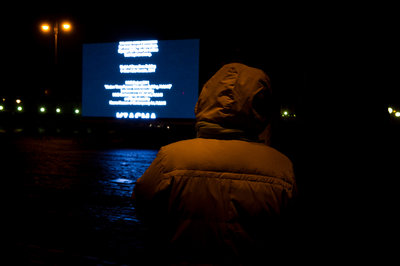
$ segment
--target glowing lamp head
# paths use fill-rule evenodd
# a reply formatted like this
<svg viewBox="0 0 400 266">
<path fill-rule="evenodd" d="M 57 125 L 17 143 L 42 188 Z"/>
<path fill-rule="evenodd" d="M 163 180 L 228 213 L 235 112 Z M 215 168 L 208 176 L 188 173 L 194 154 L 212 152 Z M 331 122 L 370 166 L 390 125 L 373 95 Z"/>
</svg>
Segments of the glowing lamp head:
<svg viewBox="0 0 400 266">
<path fill-rule="evenodd" d="M 41 25 L 41 30 L 44 32 L 49 32 L 50 30 L 50 25 L 45 23 Z"/>
<path fill-rule="evenodd" d="M 395 115 L 395 117 L 400 118 L 400 112 L 396 112 Z"/>
<path fill-rule="evenodd" d="M 64 22 L 62 25 L 62 29 L 65 31 L 70 31 L 71 29 L 71 24 L 67 22 Z"/>
</svg>

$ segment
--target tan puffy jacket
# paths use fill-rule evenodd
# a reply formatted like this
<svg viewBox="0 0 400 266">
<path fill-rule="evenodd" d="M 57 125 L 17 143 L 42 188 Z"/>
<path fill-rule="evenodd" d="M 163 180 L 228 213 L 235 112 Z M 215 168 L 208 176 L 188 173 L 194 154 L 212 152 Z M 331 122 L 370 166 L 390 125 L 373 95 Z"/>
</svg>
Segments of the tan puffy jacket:
<svg viewBox="0 0 400 266">
<path fill-rule="evenodd" d="M 296 188 L 294 175 L 291 162 L 285 155 L 266 145 L 248 140 L 262 128 L 253 123 L 265 123 L 265 117 L 253 109 L 254 96 L 269 88 L 269 79 L 262 71 L 239 64 L 231 64 L 223 67 L 204 87 L 195 110 L 199 132 L 199 138 L 181 141 L 162 147 L 153 163 L 137 181 L 134 192 L 138 208 L 153 214 L 167 227 L 169 242 L 174 245 L 199 249 L 230 250 L 229 252 L 236 253 L 251 246 L 258 239 L 263 238 L 275 230 L 272 225 L 275 218 L 280 216 L 281 212 L 294 195 Z"/>
</svg>

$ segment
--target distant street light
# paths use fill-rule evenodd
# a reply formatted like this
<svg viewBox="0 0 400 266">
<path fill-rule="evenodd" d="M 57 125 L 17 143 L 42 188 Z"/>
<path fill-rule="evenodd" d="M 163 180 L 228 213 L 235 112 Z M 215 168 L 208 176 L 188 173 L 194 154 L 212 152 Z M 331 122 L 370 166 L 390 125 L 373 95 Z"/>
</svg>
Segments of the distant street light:
<svg viewBox="0 0 400 266">
<path fill-rule="evenodd" d="M 68 31 L 72 30 L 71 29 L 71 24 L 67 23 L 63 23 L 62 26 L 63 30 Z"/>
<path fill-rule="evenodd" d="M 52 32 L 54 35 L 54 56 L 55 64 L 59 63 L 58 62 L 58 39 L 59 29 L 60 31 L 59 23 L 56 21 L 54 24 L 53 30 Z M 72 27 L 72 25 L 68 22 L 63 22 L 61 25 L 61 30 L 65 32 L 67 32 L 71 31 Z M 41 27 L 41 31 L 45 33 L 50 33 L 51 31 L 51 25 L 47 23 L 42 23 L 40 29 Z"/>
<path fill-rule="evenodd" d="M 50 26 L 47 24 L 42 24 L 41 27 L 42 31 L 47 32 L 50 30 Z"/>
</svg>

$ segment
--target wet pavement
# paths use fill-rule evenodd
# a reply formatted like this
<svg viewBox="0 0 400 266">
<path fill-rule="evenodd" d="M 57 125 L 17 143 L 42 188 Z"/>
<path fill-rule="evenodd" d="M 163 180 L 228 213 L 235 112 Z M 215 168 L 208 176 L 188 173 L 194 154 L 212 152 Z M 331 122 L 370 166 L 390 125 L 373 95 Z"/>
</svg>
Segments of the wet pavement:
<svg viewBox="0 0 400 266">
<path fill-rule="evenodd" d="M 72 138 L 25 138 L 5 139 L 1 140 L 2 149 L 1 162 L 1 178 L 3 182 L 3 202 L 6 215 L 2 218 L 7 222 L 6 230 L 9 237 L 6 241 L 6 245 L 11 248 L 9 254 L 13 262 L 9 265 L 139 265 L 151 255 L 151 244 L 146 242 L 146 227 L 137 219 L 134 207 L 130 199 L 130 195 L 136 181 L 148 167 L 157 154 L 157 150 L 137 149 L 96 149 L 84 147 Z"/>
</svg>

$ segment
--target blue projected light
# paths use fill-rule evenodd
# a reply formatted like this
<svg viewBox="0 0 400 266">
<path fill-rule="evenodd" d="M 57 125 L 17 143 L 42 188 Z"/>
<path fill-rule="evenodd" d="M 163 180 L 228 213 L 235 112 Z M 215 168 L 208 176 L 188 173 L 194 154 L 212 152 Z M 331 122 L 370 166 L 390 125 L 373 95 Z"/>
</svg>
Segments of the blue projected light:
<svg viewBox="0 0 400 266">
<path fill-rule="evenodd" d="M 112 43 L 83 44 L 82 93 L 82 115 L 97 117 L 113 117 L 123 119 L 187 118 L 194 118 L 194 109 L 198 96 L 199 48 L 199 39 L 191 39 L 187 40 L 164 40 L 124 41 Z"/>
</svg>

